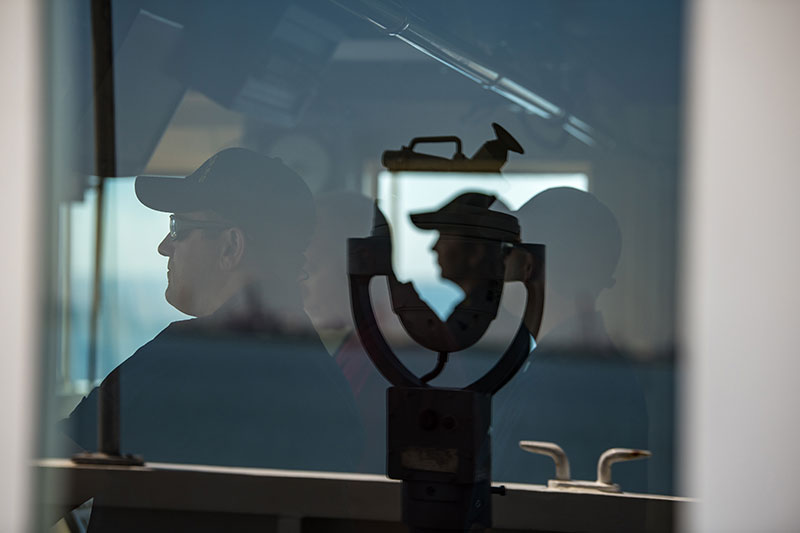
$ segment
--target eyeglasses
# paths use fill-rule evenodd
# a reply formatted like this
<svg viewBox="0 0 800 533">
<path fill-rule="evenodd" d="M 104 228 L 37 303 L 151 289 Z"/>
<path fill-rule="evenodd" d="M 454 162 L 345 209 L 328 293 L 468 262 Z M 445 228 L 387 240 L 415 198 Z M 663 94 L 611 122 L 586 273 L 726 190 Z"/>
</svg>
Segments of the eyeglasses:
<svg viewBox="0 0 800 533">
<path fill-rule="evenodd" d="M 189 232 L 195 229 L 224 229 L 230 227 L 230 224 L 224 222 L 214 221 L 200 221 L 181 218 L 173 214 L 174 215 L 170 215 L 170 230 L 169 235 L 172 240 L 179 240 L 185 238 Z"/>
</svg>

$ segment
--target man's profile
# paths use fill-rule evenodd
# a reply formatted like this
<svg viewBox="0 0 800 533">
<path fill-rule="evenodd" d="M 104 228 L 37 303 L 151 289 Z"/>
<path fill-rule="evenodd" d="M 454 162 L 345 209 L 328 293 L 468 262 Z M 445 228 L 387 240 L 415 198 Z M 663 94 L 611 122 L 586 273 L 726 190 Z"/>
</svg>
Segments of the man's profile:
<svg viewBox="0 0 800 533">
<path fill-rule="evenodd" d="M 353 469 L 362 439 L 358 417 L 345 378 L 325 351 L 302 308 L 299 286 L 306 247 L 315 228 L 312 195 L 300 177 L 279 161 L 245 149 L 233 148 L 218 152 L 187 178 L 140 176 L 136 182 L 136 197 L 150 209 L 171 213 L 169 232 L 157 247 L 160 254 L 168 258 L 166 299 L 172 306 L 196 318 L 173 323 L 114 370 L 120 382 L 122 452 L 141 454 L 146 461 L 340 471 Z M 96 445 L 96 388 L 64 422 L 64 430 L 81 448 L 92 450 Z"/>
</svg>

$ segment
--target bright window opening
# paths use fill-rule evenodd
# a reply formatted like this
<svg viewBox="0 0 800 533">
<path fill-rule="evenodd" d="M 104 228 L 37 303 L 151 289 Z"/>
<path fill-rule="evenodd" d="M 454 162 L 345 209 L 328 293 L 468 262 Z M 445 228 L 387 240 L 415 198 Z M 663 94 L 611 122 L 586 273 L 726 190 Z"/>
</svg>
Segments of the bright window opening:
<svg viewBox="0 0 800 533">
<path fill-rule="evenodd" d="M 507 208 L 514 212 L 536 194 L 553 187 L 570 187 L 588 192 L 588 176 L 583 173 L 513 173 L 503 174 L 400 172 L 395 173 L 384 171 L 378 175 L 378 202 L 392 229 L 393 247 L 393 264 L 398 278 L 403 281 L 413 280 L 419 294 L 440 317 L 446 317 L 463 297 L 462 291 L 452 282 L 440 279 L 435 254 L 431 249 L 438 237 L 438 232 L 422 230 L 414 226 L 408 218 L 411 213 L 435 210 L 459 194 L 470 191 L 494 194 L 503 205 L 494 204 L 501 210 Z"/>
</svg>

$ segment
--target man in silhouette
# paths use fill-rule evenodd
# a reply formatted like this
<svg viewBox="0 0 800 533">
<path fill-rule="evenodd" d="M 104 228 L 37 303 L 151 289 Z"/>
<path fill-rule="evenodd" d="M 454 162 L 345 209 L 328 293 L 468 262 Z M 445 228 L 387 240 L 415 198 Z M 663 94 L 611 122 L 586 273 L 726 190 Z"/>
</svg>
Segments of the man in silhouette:
<svg viewBox="0 0 800 533">
<path fill-rule="evenodd" d="M 609 209 L 592 195 L 575 189 L 563 187 L 550 189 L 533 197 L 516 212 L 524 241 L 546 244 L 546 275 L 542 278 L 531 265 L 520 267 L 530 293 L 539 290 L 546 279 L 544 315 L 524 317 L 530 329 L 542 318 L 540 336 L 527 364 L 495 397 L 493 419 L 493 478 L 499 480 L 544 484 L 555 476 L 551 458 L 526 453 L 519 448 L 519 440 L 551 441 L 562 447 L 569 456 L 573 479 L 595 480 L 597 460 L 602 452 L 611 447 L 646 448 L 648 425 L 645 400 L 636 375 L 628 362 L 611 341 L 595 303 L 600 293 L 614 285 L 614 273 L 621 253 L 621 235 L 616 219 Z M 646 462 L 616 465 L 613 479 L 627 491 L 646 491 Z"/>
<path fill-rule="evenodd" d="M 361 472 L 384 474 L 386 461 L 386 390 L 389 384 L 377 370 L 362 346 L 353 322 L 350 299 L 347 262 L 347 238 L 370 235 L 375 207 L 374 200 L 352 191 L 334 191 L 319 194 L 315 198 L 317 217 L 316 229 L 307 251 L 305 269 L 308 277 L 302 282 L 305 308 L 328 351 L 342 371 L 355 398 L 357 408 L 364 427 L 364 445 L 356 469 Z"/>
<path fill-rule="evenodd" d="M 218 152 L 187 178 L 137 177 L 136 195 L 145 206 L 171 214 L 169 233 L 158 246 L 158 253 L 168 258 L 166 299 L 172 306 L 196 318 L 172 323 L 113 371 L 120 384 L 121 436 L 122 452 L 141 454 L 147 461 L 320 470 L 346 471 L 355 467 L 362 439 L 354 402 L 342 373 L 325 351 L 302 308 L 299 285 L 304 251 L 315 227 L 312 196 L 300 177 L 279 161 L 238 147 Z M 64 423 L 65 432 L 82 448 L 92 450 L 96 447 L 97 389 L 81 402 Z"/>
</svg>

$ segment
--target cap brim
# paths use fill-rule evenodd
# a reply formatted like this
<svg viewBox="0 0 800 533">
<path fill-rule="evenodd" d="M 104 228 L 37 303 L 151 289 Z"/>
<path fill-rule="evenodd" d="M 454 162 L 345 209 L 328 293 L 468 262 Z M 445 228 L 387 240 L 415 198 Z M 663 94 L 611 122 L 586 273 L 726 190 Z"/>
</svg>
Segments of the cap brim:
<svg viewBox="0 0 800 533">
<path fill-rule="evenodd" d="M 468 224 L 464 222 L 463 214 L 452 214 L 437 212 L 411 214 L 410 216 L 413 224 L 421 229 L 430 230 L 437 230 L 442 234 L 446 234 L 464 237 L 494 240 L 504 242 L 519 242 L 519 236 L 511 228 L 506 229 L 488 226 L 484 224 Z"/>
<path fill-rule="evenodd" d="M 189 212 L 205 209 L 196 193 L 196 189 L 184 178 L 160 176 L 138 176 L 135 181 L 135 193 L 140 202 L 147 207 L 157 211 L 173 213 Z"/>
<path fill-rule="evenodd" d="M 419 213 L 411 214 L 410 218 L 413 224 L 417 227 L 421 229 L 425 229 L 429 230 L 434 229 L 438 229 L 436 228 L 442 224 L 437 224 L 437 218 L 438 212 L 427 212 L 423 213 Z"/>
</svg>

